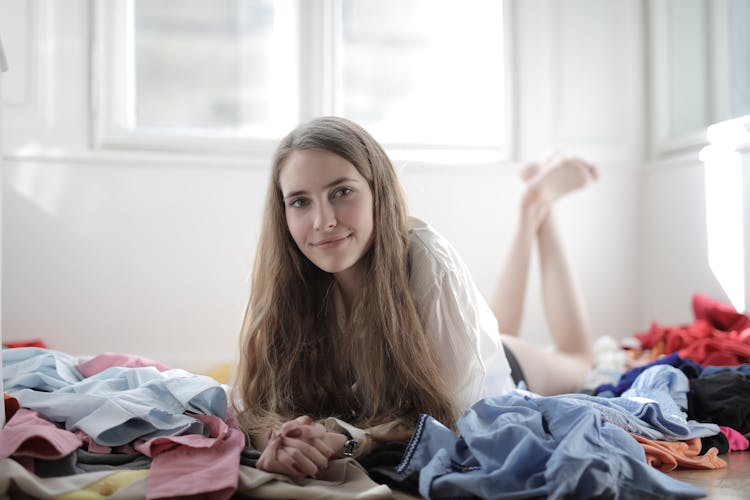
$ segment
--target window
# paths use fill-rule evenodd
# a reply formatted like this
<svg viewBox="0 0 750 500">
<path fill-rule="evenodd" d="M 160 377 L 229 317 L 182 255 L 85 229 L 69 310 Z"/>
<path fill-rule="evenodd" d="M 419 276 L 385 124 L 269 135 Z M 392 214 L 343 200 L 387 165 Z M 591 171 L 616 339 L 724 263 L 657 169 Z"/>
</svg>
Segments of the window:
<svg viewBox="0 0 750 500">
<path fill-rule="evenodd" d="M 742 0 L 655 0 L 647 5 L 651 17 L 652 43 L 653 101 L 655 117 L 655 153 L 665 154 L 693 150 L 706 144 L 706 129 L 709 125 L 750 114 L 750 67 L 747 56 L 750 45 L 750 32 L 745 28 L 750 14 L 750 2 Z"/>
<path fill-rule="evenodd" d="M 506 150 L 509 118 L 503 2 L 492 0 L 120 0 L 97 3 L 96 77 L 99 144 L 103 147 L 140 147 L 176 150 L 265 151 L 298 122 L 320 115 L 337 114 L 359 122 L 392 150 L 487 151 L 496 158 Z"/>
<path fill-rule="evenodd" d="M 298 89 L 292 62 L 297 56 L 293 36 L 292 18 L 270 0 L 216 0 L 206 1 L 162 0 L 158 1 L 138 0 L 134 4 L 132 79 L 134 94 L 132 121 L 135 127 L 144 128 L 202 130 L 259 137 L 277 135 L 294 121 Z"/>
</svg>

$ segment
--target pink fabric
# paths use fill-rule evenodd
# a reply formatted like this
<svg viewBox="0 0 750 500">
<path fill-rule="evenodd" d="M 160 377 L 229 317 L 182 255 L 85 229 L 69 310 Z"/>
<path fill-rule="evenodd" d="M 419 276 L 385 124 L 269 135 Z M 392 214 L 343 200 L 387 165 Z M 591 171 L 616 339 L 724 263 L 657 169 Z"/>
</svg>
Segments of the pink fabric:
<svg viewBox="0 0 750 500">
<path fill-rule="evenodd" d="M 37 412 L 24 408 L 20 408 L 0 432 L 0 458 L 6 458 L 11 456 L 50 459 L 58 459 L 67 456 L 82 445 L 82 441 L 74 434 L 61 428 L 39 416 Z"/>
<path fill-rule="evenodd" d="M 729 445 L 729 451 L 744 451 L 750 449 L 750 442 L 738 431 L 730 427 L 720 426 L 720 430 L 726 437 L 728 441 Z"/>
<path fill-rule="evenodd" d="M 117 353 L 103 353 L 87 361 L 78 364 L 76 367 L 81 374 L 85 377 L 89 377 L 101 372 L 108 368 L 115 367 L 119 367 L 134 368 L 151 366 L 156 368 L 160 371 L 165 371 L 170 369 L 170 367 L 159 362 L 151 359 L 136 355 Z"/>
<path fill-rule="evenodd" d="M 147 484 L 147 499 L 199 496 L 203 499 L 222 500 L 230 498 L 238 486 L 240 454 L 245 445 L 244 435 L 233 422 L 229 424 L 214 416 L 192 415 L 205 423 L 209 429 L 209 436 L 193 434 L 187 435 L 158 437 L 135 445 L 136 450 L 153 458 Z"/>
<path fill-rule="evenodd" d="M 103 454 L 109 454 L 113 452 L 113 450 L 111 447 L 99 445 L 93 438 L 84 432 L 80 430 L 75 430 L 75 435 L 81 439 L 82 443 L 84 443 L 88 452 L 92 453 Z"/>
</svg>

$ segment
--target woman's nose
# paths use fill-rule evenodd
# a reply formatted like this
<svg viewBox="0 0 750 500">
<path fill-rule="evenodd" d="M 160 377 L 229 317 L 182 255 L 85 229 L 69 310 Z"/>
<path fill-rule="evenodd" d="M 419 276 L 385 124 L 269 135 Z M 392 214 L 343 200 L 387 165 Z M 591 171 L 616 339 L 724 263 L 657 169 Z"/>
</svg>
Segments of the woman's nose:
<svg viewBox="0 0 750 500">
<path fill-rule="evenodd" d="M 333 209 L 328 203 L 324 203 L 319 206 L 316 214 L 315 225 L 315 229 L 318 230 L 325 231 L 333 229 L 337 223 L 335 211 Z"/>
</svg>

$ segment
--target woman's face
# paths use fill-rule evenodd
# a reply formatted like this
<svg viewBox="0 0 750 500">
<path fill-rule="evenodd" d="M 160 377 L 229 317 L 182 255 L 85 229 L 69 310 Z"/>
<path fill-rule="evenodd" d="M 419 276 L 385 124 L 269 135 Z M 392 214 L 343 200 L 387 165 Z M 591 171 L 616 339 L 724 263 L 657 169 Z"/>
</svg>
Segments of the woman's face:
<svg viewBox="0 0 750 500">
<path fill-rule="evenodd" d="M 280 169 L 279 182 L 284 202 L 287 225 L 293 239 L 303 254 L 313 263 L 322 270 L 339 275 L 339 273 L 353 272 L 355 265 L 369 249 L 373 239 L 373 199 L 369 183 L 350 162 L 335 154 L 321 150 L 299 150 L 291 153 Z"/>
</svg>

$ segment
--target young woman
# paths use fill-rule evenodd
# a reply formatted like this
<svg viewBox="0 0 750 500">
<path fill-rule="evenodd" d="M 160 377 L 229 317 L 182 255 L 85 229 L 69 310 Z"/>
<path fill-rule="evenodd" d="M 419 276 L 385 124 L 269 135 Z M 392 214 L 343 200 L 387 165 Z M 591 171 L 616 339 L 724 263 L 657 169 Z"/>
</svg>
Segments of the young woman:
<svg viewBox="0 0 750 500">
<path fill-rule="evenodd" d="M 251 294 L 242 329 L 240 358 L 234 384 L 237 419 L 261 453 L 258 468 L 297 477 L 317 476 L 333 457 L 340 456 L 347 436 L 326 430 L 316 419 L 334 416 L 361 428 L 399 419 L 413 421 L 424 412 L 451 426 L 460 413 L 481 397 L 506 392 L 515 387 L 514 381 L 523 378 L 533 392 L 548 393 L 574 390 L 590 366 L 591 343 L 580 297 L 556 233 L 551 209 L 556 199 L 596 178 L 593 167 L 577 159 L 555 158 L 543 166 L 531 165 L 523 171 L 527 185 L 517 234 L 490 309 L 477 289 L 464 263 L 450 244 L 425 223 L 409 218 L 397 176 L 382 147 L 361 127 L 343 118 L 323 117 L 301 125 L 281 141 L 274 158 L 253 275 Z M 531 248 L 537 239 L 540 256 L 545 304 L 557 351 L 546 352 L 517 339 Z"/>
</svg>

